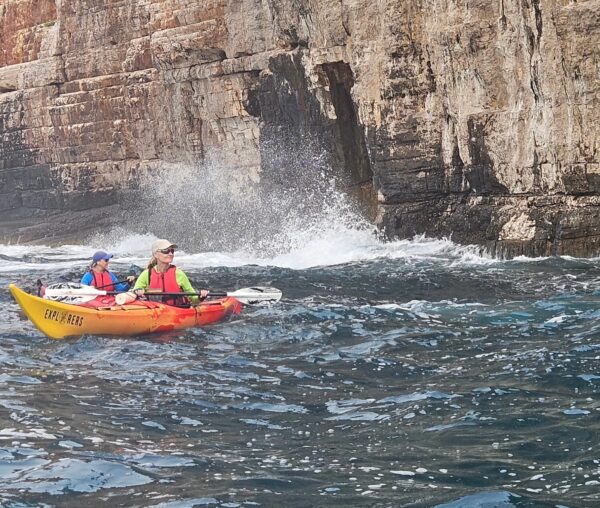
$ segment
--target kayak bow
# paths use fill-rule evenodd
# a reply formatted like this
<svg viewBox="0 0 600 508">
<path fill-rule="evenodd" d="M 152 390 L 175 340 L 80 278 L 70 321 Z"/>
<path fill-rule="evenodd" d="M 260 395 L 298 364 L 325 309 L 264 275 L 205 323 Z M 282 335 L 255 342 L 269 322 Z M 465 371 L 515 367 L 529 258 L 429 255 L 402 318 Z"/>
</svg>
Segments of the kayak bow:
<svg viewBox="0 0 600 508">
<path fill-rule="evenodd" d="M 233 314 L 239 314 L 242 305 L 237 299 L 230 297 L 204 302 L 197 306 L 186 308 L 175 307 L 155 302 L 137 300 L 125 305 L 115 305 L 113 297 L 100 306 L 67 304 L 40 298 L 27 293 L 18 288 L 13 284 L 9 284 L 9 290 L 23 311 L 38 329 L 50 338 L 61 339 L 68 337 L 77 337 L 85 334 L 131 336 L 176 330 L 205 325 L 217 322 Z"/>
</svg>

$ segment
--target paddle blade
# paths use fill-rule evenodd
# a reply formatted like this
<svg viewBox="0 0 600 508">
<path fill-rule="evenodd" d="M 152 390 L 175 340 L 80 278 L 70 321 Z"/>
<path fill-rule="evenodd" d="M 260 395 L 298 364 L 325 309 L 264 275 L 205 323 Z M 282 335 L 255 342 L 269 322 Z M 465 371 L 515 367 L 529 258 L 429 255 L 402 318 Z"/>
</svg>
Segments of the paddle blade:
<svg viewBox="0 0 600 508">
<path fill-rule="evenodd" d="M 66 303 L 70 303 L 75 304 L 88 302 L 95 299 L 97 297 L 106 294 L 106 291 L 97 290 L 96 288 L 76 283 L 67 282 L 50 285 L 45 288 L 44 297 L 46 299 Z"/>
<path fill-rule="evenodd" d="M 231 296 L 234 297 L 241 302 L 248 305 L 261 304 L 268 304 L 277 303 L 282 297 L 282 293 L 279 289 L 271 287 L 253 287 L 249 288 L 245 288 L 232 292 L 227 293 L 227 296 Z"/>
</svg>

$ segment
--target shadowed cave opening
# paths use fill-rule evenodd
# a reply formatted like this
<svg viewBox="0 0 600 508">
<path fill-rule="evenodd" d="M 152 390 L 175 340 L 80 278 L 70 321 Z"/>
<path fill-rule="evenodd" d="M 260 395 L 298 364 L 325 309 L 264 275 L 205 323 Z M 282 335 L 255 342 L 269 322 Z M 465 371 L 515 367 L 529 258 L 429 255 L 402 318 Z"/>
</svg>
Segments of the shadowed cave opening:
<svg viewBox="0 0 600 508">
<path fill-rule="evenodd" d="M 328 79 L 331 97 L 337 118 L 337 128 L 339 140 L 337 147 L 340 159 L 350 176 L 352 184 L 357 185 L 371 184 L 373 175 L 369 161 L 363 129 L 358 120 L 351 94 L 351 90 L 354 85 L 354 78 L 350 65 L 341 62 L 323 64 L 322 68 Z"/>
</svg>

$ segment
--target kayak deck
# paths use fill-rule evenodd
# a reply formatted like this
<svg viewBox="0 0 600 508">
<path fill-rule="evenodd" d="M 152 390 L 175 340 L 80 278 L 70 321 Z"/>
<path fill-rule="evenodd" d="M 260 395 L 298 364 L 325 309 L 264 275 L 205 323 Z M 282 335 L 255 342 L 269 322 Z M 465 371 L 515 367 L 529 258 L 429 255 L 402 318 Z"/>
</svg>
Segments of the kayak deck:
<svg viewBox="0 0 600 508">
<path fill-rule="evenodd" d="M 232 296 L 205 302 L 188 308 L 182 308 L 149 301 L 137 301 L 124 305 L 115 305 L 113 299 L 104 300 L 98 303 L 82 305 L 67 304 L 41 298 L 27 293 L 10 283 L 9 290 L 25 314 L 41 332 L 53 339 L 62 339 L 68 337 L 78 337 L 85 334 L 131 336 L 170 331 L 206 325 L 217 322 L 233 314 L 238 314 L 241 310 L 241 303 Z"/>
</svg>

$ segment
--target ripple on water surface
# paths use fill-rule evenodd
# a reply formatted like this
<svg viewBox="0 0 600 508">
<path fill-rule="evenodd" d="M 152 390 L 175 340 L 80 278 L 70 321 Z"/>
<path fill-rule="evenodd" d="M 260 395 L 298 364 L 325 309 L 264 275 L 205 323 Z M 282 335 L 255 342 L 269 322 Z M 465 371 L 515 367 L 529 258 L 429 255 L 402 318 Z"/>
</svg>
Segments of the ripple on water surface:
<svg viewBox="0 0 600 508">
<path fill-rule="evenodd" d="M 376 256 L 340 265 L 296 268 L 263 266 L 198 267 L 187 270 L 192 280 L 219 287 L 267 284 L 282 288 L 285 298 L 275 307 L 246 309 L 240 317 L 215 326 L 163 336 L 129 339 L 84 337 L 78 341 L 50 341 L 40 336 L 20 314 L 3 289 L 0 304 L 7 318 L 0 327 L 0 501 L 8 506 L 97 504 L 103 502 L 129 505 L 141 498 L 145 506 L 420 506 L 594 506 L 599 503 L 600 459 L 597 452 L 600 343 L 596 292 L 600 286 L 600 272 L 597 261 L 554 260 L 470 261 L 468 256 L 439 249 L 425 257 L 414 244 L 400 256 Z M 33 284 L 41 271 L 24 265 L 38 261 L 16 251 L 8 262 L 22 262 L 23 285 Z M 61 264 L 65 279 L 73 276 L 72 261 L 87 256 L 67 249 Z M 9 283 L 7 272 L 0 272 L 2 288 Z"/>
</svg>

